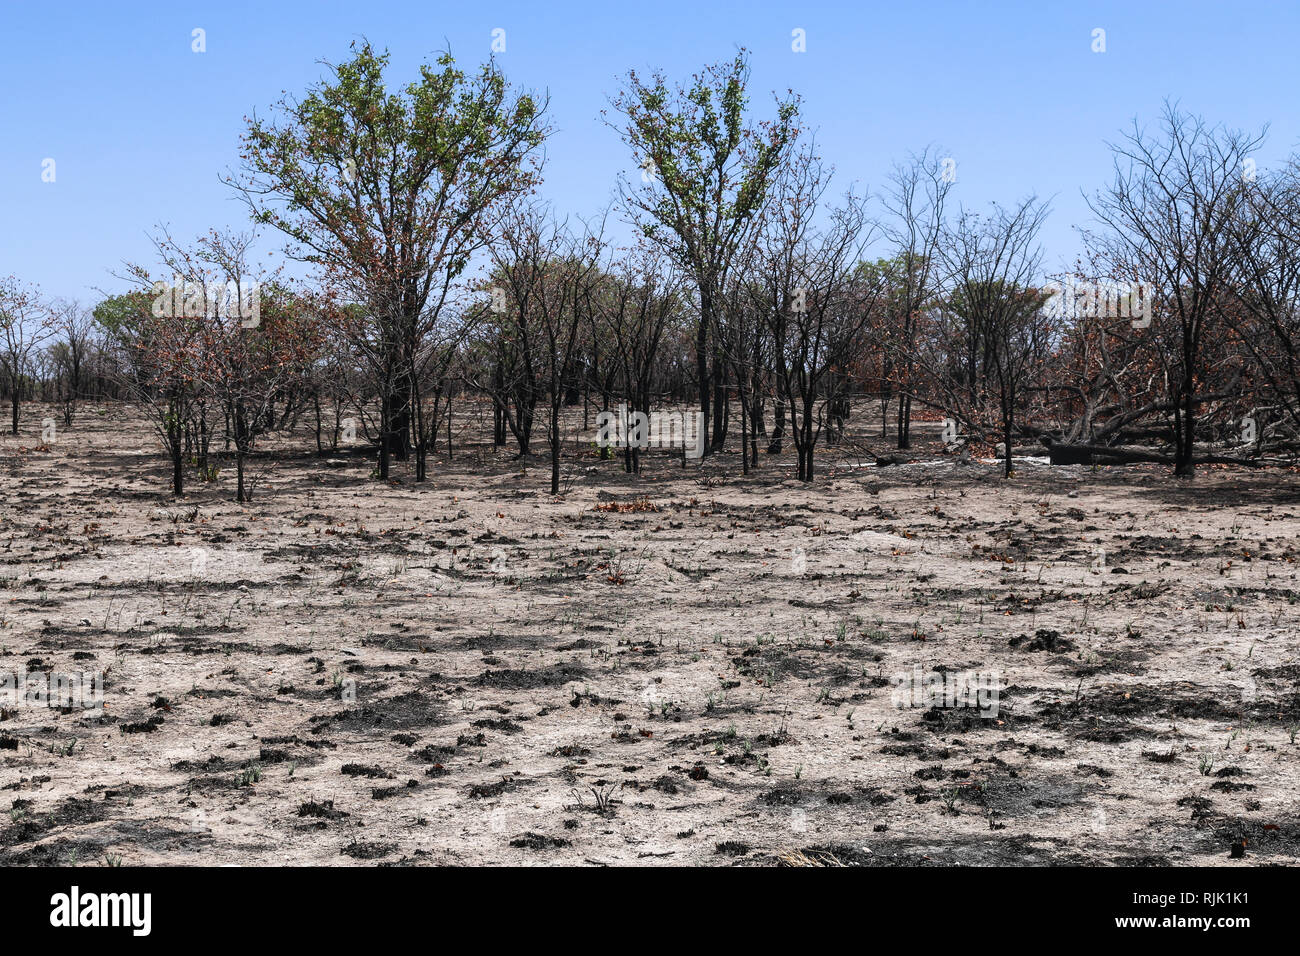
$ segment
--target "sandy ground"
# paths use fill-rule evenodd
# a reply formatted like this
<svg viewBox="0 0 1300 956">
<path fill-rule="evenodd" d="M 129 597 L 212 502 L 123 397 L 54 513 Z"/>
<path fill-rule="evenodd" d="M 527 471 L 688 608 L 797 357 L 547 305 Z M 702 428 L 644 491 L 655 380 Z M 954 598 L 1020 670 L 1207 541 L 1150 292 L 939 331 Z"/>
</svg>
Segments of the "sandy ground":
<svg viewBox="0 0 1300 956">
<path fill-rule="evenodd" d="M 655 452 L 640 479 L 586 447 L 565 460 L 566 494 L 549 496 L 547 461 L 466 444 L 435 462 L 428 484 L 374 482 L 362 448 L 317 459 L 306 431 L 270 442 L 253 503 L 233 502 L 233 465 L 176 501 L 148 424 L 125 408 L 88 406 L 45 447 L 38 408 L 26 408 L 22 435 L 0 439 L 0 672 L 103 672 L 102 709 L 7 705 L 0 713 L 1 864 L 828 864 L 1293 864 L 1300 858 L 1300 639 L 1297 635 L 1300 481 L 1295 474 L 1212 471 L 1180 483 L 1156 468 L 1055 468 L 1029 461 L 1007 482 L 992 463 L 962 463 L 942 454 L 934 427 L 923 429 L 914 464 L 866 468 L 849 451 L 821 450 L 816 484 L 796 483 L 790 451 L 743 478 L 735 455 L 687 466 Z M 899 674 L 991 678 L 997 711 L 900 700 Z"/>
</svg>

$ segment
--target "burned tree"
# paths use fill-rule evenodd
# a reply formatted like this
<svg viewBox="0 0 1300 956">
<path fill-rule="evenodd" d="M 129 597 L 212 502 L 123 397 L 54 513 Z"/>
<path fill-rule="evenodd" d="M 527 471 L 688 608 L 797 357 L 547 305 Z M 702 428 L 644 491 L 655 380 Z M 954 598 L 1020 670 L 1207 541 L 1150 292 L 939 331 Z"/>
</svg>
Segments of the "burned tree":
<svg viewBox="0 0 1300 956">
<path fill-rule="evenodd" d="M 1174 475 L 1190 476 L 1194 471 L 1198 416 L 1204 395 L 1204 345 L 1221 321 L 1223 305 L 1230 293 L 1242 237 L 1233 230 L 1243 204 L 1247 202 L 1243 170 L 1262 137 L 1211 126 L 1167 104 L 1158 136 L 1137 126 L 1112 148 L 1115 157 L 1113 183 L 1090 201 L 1091 208 L 1106 230 L 1089 238 L 1111 273 L 1154 285 L 1153 308 L 1148 330 L 1163 368 L 1168 407 L 1174 419 Z"/>
<path fill-rule="evenodd" d="M 1026 395 L 1028 385 L 1049 350 L 1051 331 L 1043 309 L 1048 296 L 1035 285 L 1041 260 L 1037 236 L 1048 208 L 1031 198 L 1008 210 L 997 207 L 987 216 L 963 212 L 942 242 L 947 292 L 939 327 L 945 334 L 942 370 L 934 379 L 946 404 L 958 420 L 985 436 L 995 426 L 1004 446 L 1004 474 L 1011 478 L 1013 437 L 1017 412 Z"/>
<path fill-rule="evenodd" d="M 798 99 L 777 100 L 775 119 L 754 124 L 745 122 L 749 65 L 743 51 L 730 63 L 707 66 L 687 87 L 670 88 L 664 75 L 655 72 L 647 82 L 634 71 L 627 74 L 625 88 L 611 104 L 624 120 L 618 131 L 642 169 L 642 185 L 621 184 L 623 209 L 649 239 L 659 244 L 695 285 L 698 320 L 694 333 L 700 407 L 707 431 L 712 411 L 712 437 L 703 439 L 706 449 L 717 449 L 725 435 L 725 360 L 716 334 L 726 288 L 737 253 L 754 227 L 797 137 Z"/>
<path fill-rule="evenodd" d="M 773 213 L 761 247 L 763 280 L 760 307 L 771 338 L 776 386 L 791 411 L 790 427 L 798 458 L 797 476 L 801 481 L 812 482 L 814 450 L 831 413 L 847 391 L 848 375 L 865 344 L 863 332 L 879 299 L 880 285 L 857 268 L 874 228 L 868 217 L 866 197 L 848 192 L 840 206 L 822 209 L 830 176 L 808 152 L 798 158 L 779 185 Z"/>
</svg>

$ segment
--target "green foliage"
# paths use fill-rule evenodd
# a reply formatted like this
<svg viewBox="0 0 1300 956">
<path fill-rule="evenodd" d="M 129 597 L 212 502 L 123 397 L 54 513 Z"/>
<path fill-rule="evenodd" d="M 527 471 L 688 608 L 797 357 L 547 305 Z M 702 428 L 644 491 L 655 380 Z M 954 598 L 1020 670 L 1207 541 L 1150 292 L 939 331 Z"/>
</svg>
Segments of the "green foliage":
<svg viewBox="0 0 1300 956">
<path fill-rule="evenodd" d="M 387 88 L 384 75 L 390 56 L 364 43 L 352 59 L 333 68 L 334 77 L 311 88 L 301 101 L 281 100 L 276 121 L 250 118 L 244 140 L 246 179 L 238 184 L 259 222 L 277 228 L 296 242 L 298 258 L 362 274 L 372 284 L 420 279 L 436 271 L 453 278 L 466 267 L 480 215 L 502 199 L 531 188 L 539 179 L 534 155 L 549 130 L 541 122 L 545 106 L 528 93 L 513 95 L 502 73 L 489 61 L 471 77 L 446 53 L 421 66 L 419 80 L 394 93 Z"/>
<path fill-rule="evenodd" d="M 776 119 L 745 125 L 749 67 L 743 50 L 730 63 L 706 67 L 689 86 L 670 90 L 661 72 L 644 81 L 633 71 L 628 74 L 626 88 L 612 103 L 625 119 L 621 135 L 645 170 L 649 188 L 630 191 L 626 197 L 642 215 L 641 227 L 647 236 L 665 244 L 678 261 L 692 269 L 699 281 L 724 271 L 731 253 L 747 225 L 766 202 L 771 186 L 798 135 L 799 98 L 778 99 Z"/>
<path fill-rule="evenodd" d="M 136 291 L 106 298 L 93 309 L 93 316 L 98 325 L 113 338 L 120 341 L 133 338 L 141 332 L 144 320 L 149 314 L 153 299 L 149 293 L 142 291 Z"/>
</svg>

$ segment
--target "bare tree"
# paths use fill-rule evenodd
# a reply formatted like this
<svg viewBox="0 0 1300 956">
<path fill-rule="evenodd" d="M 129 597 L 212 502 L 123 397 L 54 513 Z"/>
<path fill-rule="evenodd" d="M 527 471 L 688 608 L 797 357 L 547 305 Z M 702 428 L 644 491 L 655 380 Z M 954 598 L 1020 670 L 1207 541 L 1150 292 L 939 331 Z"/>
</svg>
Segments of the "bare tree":
<svg viewBox="0 0 1300 956">
<path fill-rule="evenodd" d="M 846 395 L 849 373 L 864 347 L 864 334 L 881 291 L 879 283 L 865 280 L 857 267 L 875 229 L 868 216 L 866 197 L 849 192 L 840 206 L 825 210 L 825 225 L 818 222 L 830 176 L 808 150 L 799 156 L 781 180 L 763 245 L 762 309 L 772 340 L 776 385 L 791 410 L 791 430 L 798 457 L 797 477 L 805 482 L 814 479 L 813 454 L 829 415 Z"/>
<path fill-rule="evenodd" d="M 56 398 L 62 406 L 64 426 L 71 426 L 77 401 L 82 398 L 86 387 L 86 371 L 94 346 L 95 325 L 93 315 L 77 301 L 63 301 L 55 304 L 53 321 L 59 340 L 50 346 L 50 356 L 54 366 L 58 393 Z"/>
<path fill-rule="evenodd" d="M 11 406 L 11 432 L 16 436 L 19 431 L 19 409 L 25 381 L 30 385 L 33 358 L 44 343 L 55 334 L 54 317 L 49 306 L 36 288 L 24 285 L 14 277 L 0 278 L 0 371 L 3 371 Z"/>
<path fill-rule="evenodd" d="M 680 314 L 683 304 L 680 292 L 681 278 L 665 261 L 646 248 L 641 248 L 615 266 L 603 282 L 595 298 L 597 319 L 611 340 L 612 360 L 621 384 L 624 410 L 648 415 L 651 411 L 652 385 L 658 367 L 659 351 L 665 332 Z M 625 469 L 630 472 L 641 473 L 640 448 L 629 442 L 624 445 Z M 621 434 L 629 434 L 629 422 L 623 421 Z"/>
<path fill-rule="evenodd" d="M 888 214 L 881 229 L 893 252 L 887 273 L 888 289 L 882 303 L 887 333 L 884 339 L 882 378 L 887 389 L 882 400 L 882 430 L 887 420 L 889 389 L 897 390 L 897 448 L 910 448 L 913 363 L 918 323 L 937 290 L 940 278 L 939 245 L 944 228 L 946 199 L 954 181 L 941 159 L 929 149 L 892 168 L 882 202 Z"/>
<path fill-rule="evenodd" d="M 515 317 L 515 327 L 527 338 L 522 360 L 537 384 L 531 388 L 548 396 L 548 440 L 551 462 L 551 494 L 559 494 L 561 439 L 559 419 L 580 329 L 593 314 L 593 299 L 600 275 L 604 255 L 603 224 L 594 231 L 586 227 L 580 236 L 570 232 L 566 221 L 557 223 L 543 206 L 525 205 L 504 221 L 501 238 L 490 248 L 495 264 L 494 274 L 507 284 L 507 298 Z"/>
<path fill-rule="evenodd" d="M 1300 167 L 1294 159 L 1288 168 L 1246 184 L 1243 200 L 1229 226 L 1236 270 L 1231 285 L 1231 306 L 1222 311 L 1261 379 L 1258 399 L 1279 411 L 1279 424 L 1287 425 L 1293 437 L 1300 431 Z M 1255 421 L 1256 445 L 1263 446 L 1265 422 Z M 1250 408 L 1252 420 L 1260 416 L 1267 408 Z"/>
<path fill-rule="evenodd" d="M 1159 135 L 1151 135 L 1137 126 L 1111 148 L 1115 158 L 1113 183 L 1090 201 L 1090 207 L 1106 231 L 1089 239 L 1115 274 L 1155 285 L 1150 331 L 1165 371 L 1165 383 L 1174 420 L 1175 451 L 1174 475 L 1193 475 L 1197 417 L 1203 397 L 1199 392 L 1204 342 L 1220 318 L 1223 303 L 1229 294 L 1242 237 L 1232 229 L 1247 192 L 1243 173 L 1251 167 L 1247 161 L 1263 140 L 1263 134 L 1251 135 L 1212 126 L 1166 103 Z"/>
<path fill-rule="evenodd" d="M 963 211 L 941 242 L 947 294 L 938 323 L 939 347 L 931 378 L 941 394 L 946 408 L 960 421 L 984 437 L 995 427 L 1004 445 L 1004 474 L 1011 478 L 1013 437 L 1017 411 L 1027 394 L 1029 385 L 1051 346 L 1051 328 L 1043 308 L 1049 296 L 1037 286 L 1042 255 L 1037 236 L 1049 209 L 1032 197 L 1010 210 L 996 206 L 987 217 Z"/>
</svg>

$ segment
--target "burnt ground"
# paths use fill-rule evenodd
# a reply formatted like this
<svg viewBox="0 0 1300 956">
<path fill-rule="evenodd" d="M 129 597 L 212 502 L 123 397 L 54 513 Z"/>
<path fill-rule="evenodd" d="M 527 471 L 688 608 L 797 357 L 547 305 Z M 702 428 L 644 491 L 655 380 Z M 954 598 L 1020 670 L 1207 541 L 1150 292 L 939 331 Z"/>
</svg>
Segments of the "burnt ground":
<svg viewBox="0 0 1300 956">
<path fill-rule="evenodd" d="M 232 468 L 176 500 L 166 494 L 167 471 L 146 422 L 125 408 L 86 406 L 50 446 L 40 445 L 41 408 L 26 408 L 22 435 L 0 438 L 0 672 L 104 672 L 102 711 L 8 705 L 0 724 L 0 864 L 706 864 L 1293 864 L 1300 860 L 1300 608 L 1300 480 L 1295 473 L 1214 470 L 1177 482 L 1157 467 L 1057 468 L 1026 460 L 1008 482 L 993 463 L 954 461 L 924 428 L 914 463 L 877 469 L 846 450 L 821 449 L 816 484 L 794 482 L 789 451 L 743 478 L 735 455 L 684 468 L 668 454 L 650 454 L 646 475 L 634 479 L 578 441 L 565 461 L 566 493 L 549 496 L 547 460 L 474 445 L 467 417 L 454 460 L 437 458 L 428 484 L 374 482 L 363 448 L 315 456 L 306 430 L 267 443 L 252 504 L 234 503 Z M 895 707 L 892 679 L 911 671 L 995 673 L 1000 691 L 996 718 L 967 708 Z"/>
</svg>

